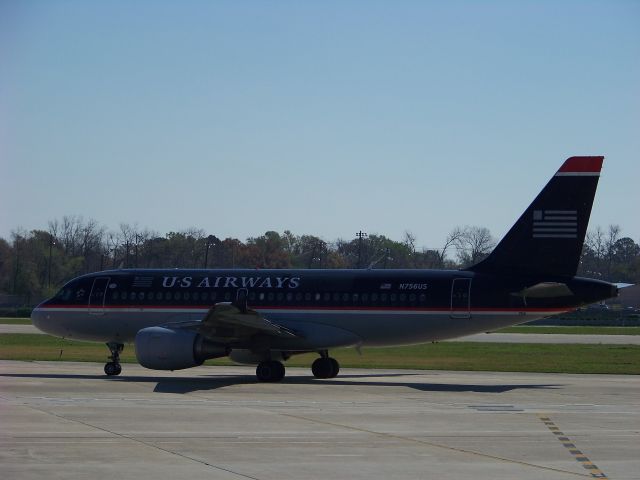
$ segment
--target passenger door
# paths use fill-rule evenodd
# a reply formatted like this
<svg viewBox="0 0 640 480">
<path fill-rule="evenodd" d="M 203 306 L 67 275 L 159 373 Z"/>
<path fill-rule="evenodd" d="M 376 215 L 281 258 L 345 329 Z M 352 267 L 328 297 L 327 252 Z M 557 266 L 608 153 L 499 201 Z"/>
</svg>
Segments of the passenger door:
<svg viewBox="0 0 640 480">
<path fill-rule="evenodd" d="M 94 279 L 89 298 L 89 314 L 98 315 L 103 315 L 105 311 L 104 306 L 105 298 L 109 283 L 111 277 L 99 277 Z"/>
<path fill-rule="evenodd" d="M 451 292 L 451 304 L 450 317 L 459 319 L 464 318 L 470 318 L 470 292 L 472 279 L 468 278 L 458 278 L 453 280 Z"/>
</svg>

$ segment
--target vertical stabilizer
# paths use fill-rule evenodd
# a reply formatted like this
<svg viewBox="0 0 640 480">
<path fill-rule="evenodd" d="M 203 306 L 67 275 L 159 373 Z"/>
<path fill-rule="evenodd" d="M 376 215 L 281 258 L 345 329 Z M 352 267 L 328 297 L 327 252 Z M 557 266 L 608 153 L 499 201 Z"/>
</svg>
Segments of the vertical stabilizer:
<svg viewBox="0 0 640 480">
<path fill-rule="evenodd" d="M 600 156 L 570 157 L 564 163 L 528 208 L 486 259 L 468 269 L 473 271 L 486 272 L 542 275 L 575 276 L 583 245 L 597 185 L 604 157 Z"/>
</svg>

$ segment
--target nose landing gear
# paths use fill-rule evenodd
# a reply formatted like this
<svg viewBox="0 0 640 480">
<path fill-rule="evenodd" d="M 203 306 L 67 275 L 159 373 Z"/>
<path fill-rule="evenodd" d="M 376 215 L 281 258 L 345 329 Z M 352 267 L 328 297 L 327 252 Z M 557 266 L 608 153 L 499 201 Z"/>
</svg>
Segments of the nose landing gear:
<svg viewBox="0 0 640 480">
<path fill-rule="evenodd" d="M 109 358 L 110 362 L 106 363 L 104 371 L 107 376 L 116 376 L 120 374 L 122 370 L 120 363 L 120 354 L 123 350 L 124 344 L 114 342 L 110 342 L 106 344 L 112 354 Z"/>
</svg>

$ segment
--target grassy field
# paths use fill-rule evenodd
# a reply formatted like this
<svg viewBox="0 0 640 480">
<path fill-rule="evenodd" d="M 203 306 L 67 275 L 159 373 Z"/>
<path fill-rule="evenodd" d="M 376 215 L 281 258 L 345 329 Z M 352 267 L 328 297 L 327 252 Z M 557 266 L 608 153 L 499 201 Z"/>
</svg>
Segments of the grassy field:
<svg viewBox="0 0 640 480">
<path fill-rule="evenodd" d="M 626 345 L 576 345 L 446 342 L 434 344 L 391 348 L 366 348 L 360 356 L 354 349 L 339 349 L 332 351 L 332 355 L 345 367 L 490 371 L 515 371 L 528 372 L 640 374 L 640 346 Z M 105 362 L 108 355 L 107 347 L 101 344 L 63 340 L 45 335 L 19 334 L 0 334 L 0 359 L 11 360 L 32 360 Z M 286 365 L 309 367 L 317 354 L 306 354 L 291 358 Z M 126 346 L 122 358 L 122 363 L 135 362 L 133 346 Z M 208 361 L 212 365 L 231 365 L 228 359 Z"/>
</svg>

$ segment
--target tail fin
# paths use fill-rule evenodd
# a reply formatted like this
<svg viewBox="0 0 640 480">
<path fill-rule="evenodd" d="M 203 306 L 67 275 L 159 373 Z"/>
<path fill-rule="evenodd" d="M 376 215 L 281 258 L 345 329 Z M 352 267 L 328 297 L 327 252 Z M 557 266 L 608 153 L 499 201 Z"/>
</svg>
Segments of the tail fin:
<svg viewBox="0 0 640 480">
<path fill-rule="evenodd" d="M 507 273 L 540 275 L 575 276 L 582 249 L 603 160 L 603 156 L 573 157 L 566 160 L 561 167 L 489 256 L 484 260 L 468 269 L 472 271 L 492 273 Z"/>
</svg>

